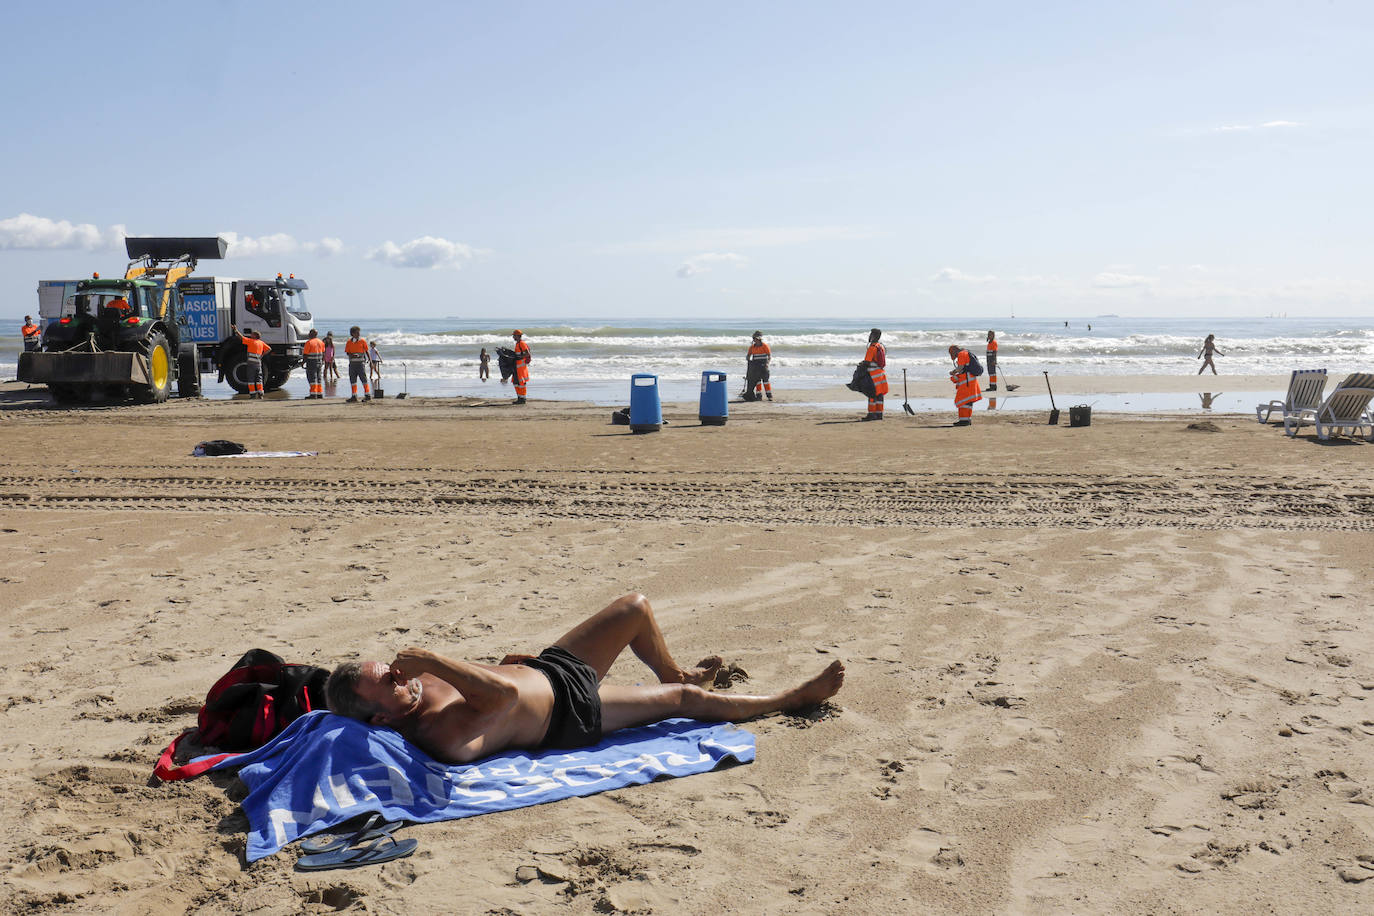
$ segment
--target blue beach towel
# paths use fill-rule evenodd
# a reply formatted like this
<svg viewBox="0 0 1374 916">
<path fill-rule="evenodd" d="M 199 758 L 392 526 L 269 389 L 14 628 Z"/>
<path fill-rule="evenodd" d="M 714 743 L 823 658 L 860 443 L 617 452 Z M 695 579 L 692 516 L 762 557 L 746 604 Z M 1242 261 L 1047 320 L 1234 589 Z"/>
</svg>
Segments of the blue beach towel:
<svg viewBox="0 0 1374 916">
<path fill-rule="evenodd" d="M 250 794 L 240 803 L 250 822 L 246 858 L 250 863 L 274 853 L 302 836 L 328 829 L 364 812 L 379 812 L 387 819 L 427 823 L 513 809 L 650 782 L 656 778 L 684 776 L 711 771 L 728 760 L 749 764 L 755 757 L 755 735 L 736 726 L 678 719 L 612 733 L 595 746 L 568 751 L 514 752 L 466 764 L 448 765 L 437 762 L 395 732 L 318 710 L 301 717 L 261 749 L 218 759 L 209 769 L 237 769 Z"/>
</svg>

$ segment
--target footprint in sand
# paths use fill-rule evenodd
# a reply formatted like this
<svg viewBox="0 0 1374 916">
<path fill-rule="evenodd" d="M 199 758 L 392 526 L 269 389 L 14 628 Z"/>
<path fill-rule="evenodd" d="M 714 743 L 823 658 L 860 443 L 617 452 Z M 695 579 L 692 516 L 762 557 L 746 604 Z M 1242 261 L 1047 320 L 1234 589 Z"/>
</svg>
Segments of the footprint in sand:
<svg viewBox="0 0 1374 916">
<path fill-rule="evenodd" d="M 906 836 L 902 844 L 914 860 L 928 872 L 934 874 L 941 874 L 964 866 L 964 860 L 956 845 L 950 838 L 935 830 L 927 828 L 918 828 Z"/>
<path fill-rule="evenodd" d="M 983 768 L 970 777 L 956 782 L 951 782 L 952 789 L 963 803 L 1001 802 L 1009 800 L 1026 801 L 1035 800 L 1039 801 L 1052 800 L 1054 796 L 1053 792 L 1022 789 L 1024 783 L 1023 774 L 1012 766 L 989 766 Z"/>
<path fill-rule="evenodd" d="M 1156 760 L 1156 769 L 1168 782 L 1176 786 L 1197 785 L 1207 780 L 1218 778 L 1217 772 L 1204 763 L 1201 755 L 1186 756 L 1182 755 L 1166 755 Z"/>
<path fill-rule="evenodd" d="M 1345 883 L 1362 883 L 1369 880 L 1374 879 L 1374 855 L 1366 854 L 1358 854 L 1352 861 L 1336 867 L 1337 874 Z"/>
<path fill-rule="evenodd" d="M 1023 716 L 1007 716 L 1001 721 L 1003 732 L 993 740 L 993 746 L 1004 747 L 1019 741 L 1035 745 L 1054 746 L 1062 743 L 1062 735 L 1058 729 L 1036 723 L 1033 719 Z"/>
</svg>

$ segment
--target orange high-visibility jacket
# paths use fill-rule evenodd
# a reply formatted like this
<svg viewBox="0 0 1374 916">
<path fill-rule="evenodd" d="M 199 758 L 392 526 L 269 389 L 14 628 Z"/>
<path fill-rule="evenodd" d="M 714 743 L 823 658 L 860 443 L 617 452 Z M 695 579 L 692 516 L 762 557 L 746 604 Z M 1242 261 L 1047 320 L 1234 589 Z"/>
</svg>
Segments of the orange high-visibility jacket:
<svg viewBox="0 0 1374 916">
<path fill-rule="evenodd" d="M 885 348 L 881 342 L 870 343 L 866 351 L 864 359 L 869 365 L 868 372 L 873 382 L 875 393 L 879 395 L 885 395 L 889 390 L 885 374 Z"/>
<path fill-rule="evenodd" d="M 259 360 L 270 351 L 270 346 L 262 340 L 246 336 L 243 340 L 244 346 L 250 357 Z"/>
<path fill-rule="evenodd" d="M 22 336 L 26 339 L 39 336 L 41 332 L 41 328 L 35 324 L 30 323 L 22 326 Z"/>
<path fill-rule="evenodd" d="M 356 340 L 350 338 L 345 345 L 345 351 L 349 358 L 350 362 L 366 362 L 369 346 L 365 338 L 360 338 Z"/>
<path fill-rule="evenodd" d="M 317 337 L 305 340 L 302 350 L 304 356 L 318 358 L 322 359 L 324 354 L 325 346 L 323 341 Z"/>
</svg>

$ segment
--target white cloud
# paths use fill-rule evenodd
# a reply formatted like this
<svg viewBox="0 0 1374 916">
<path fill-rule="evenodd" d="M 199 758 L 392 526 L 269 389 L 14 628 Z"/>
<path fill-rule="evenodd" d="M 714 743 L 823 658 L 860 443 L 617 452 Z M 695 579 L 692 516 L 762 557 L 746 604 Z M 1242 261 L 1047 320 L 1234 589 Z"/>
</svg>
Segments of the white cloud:
<svg viewBox="0 0 1374 916">
<path fill-rule="evenodd" d="M 305 249 L 321 257 L 328 257 L 339 254 L 343 249 L 343 244 L 340 239 L 331 237 L 325 237 L 316 242 L 310 242 L 305 244 Z"/>
<path fill-rule="evenodd" d="M 95 251 L 119 247 L 127 233 L 126 226 L 115 225 L 104 231 L 92 224 L 73 224 L 64 220 L 53 220 L 22 212 L 17 216 L 0 220 L 0 249 L 25 250 L 46 250 L 65 249 Z"/>
<path fill-rule="evenodd" d="M 1223 125 L 1213 129 L 1218 132 L 1225 132 L 1248 131 L 1258 129 L 1269 129 L 1304 126 L 1299 122 L 1284 120 L 1273 120 L 1257 124 L 1235 124 Z"/>
<path fill-rule="evenodd" d="M 290 234 L 280 233 L 256 237 L 242 236 L 232 231 L 222 231 L 217 234 L 227 242 L 226 258 L 275 257 L 307 252 L 324 258 L 340 253 L 344 246 L 340 239 L 328 237 L 312 242 L 301 243 Z"/>
<path fill-rule="evenodd" d="M 1144 276 L 1106 271 L 1098 274 L 1093 278 L 1092 285 L 1098 288 L 1126 288 L 1150 286 L 1154 279 Z"/>
<path fill-rule="evenodd" d="M 706 272 L 719 265 L 732 265 L 736 267 L 742 267 L 748 262 L 747 258 L 735 253 L 727 253 L 707 252 L 690 258 L 677 270 L 676 275 L 682 279 Z"/>
<path fill-rule="evenodd" d="M 951 283 L 983 284 L 996 281 L 996 277 L 991 275 L 972 275 L 951 267 L 944 267 L 930 277 L 933 282 Z"/>
<path fill-rule="evenodd" d="M 290 234 L 280 233 L 258 237 L 242 236 L 232 231 L 222 231 L 218 235 L 227 241 L 226 258 L 234 258 L 287 255 L 297 252 L 301 246 Z"/>
<path fill-rule="evenodd" d="M 458 270 L 482 252 L 465 244 L 431 236 L 423 236 L 399 246 L 389 240 L 366 254 L 367 258 L 399 268 L 436 269 L 449 268 Z"/>
</svg>

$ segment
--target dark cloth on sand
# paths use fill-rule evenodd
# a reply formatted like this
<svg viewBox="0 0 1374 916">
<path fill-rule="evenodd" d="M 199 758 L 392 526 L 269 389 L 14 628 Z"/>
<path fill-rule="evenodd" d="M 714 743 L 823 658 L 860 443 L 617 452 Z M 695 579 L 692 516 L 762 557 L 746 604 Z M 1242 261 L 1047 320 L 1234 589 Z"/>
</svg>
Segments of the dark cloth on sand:
<svg viewBox="0 0 1374 916">
<path fill-rule="evenodd" d="M 575 748 L 589 746 L 598 742 L 602 736 L 601 703 L 598 690 L 599 683 L 596 670 L 568 650 L 558 646 L 550 646 L 536 658 L 523 660 L 519 663 L 540 671 L 549 680 L 553 690 L 554 702 L 548 730 L 541 744 L 540 748 Z"/>
</svg>

